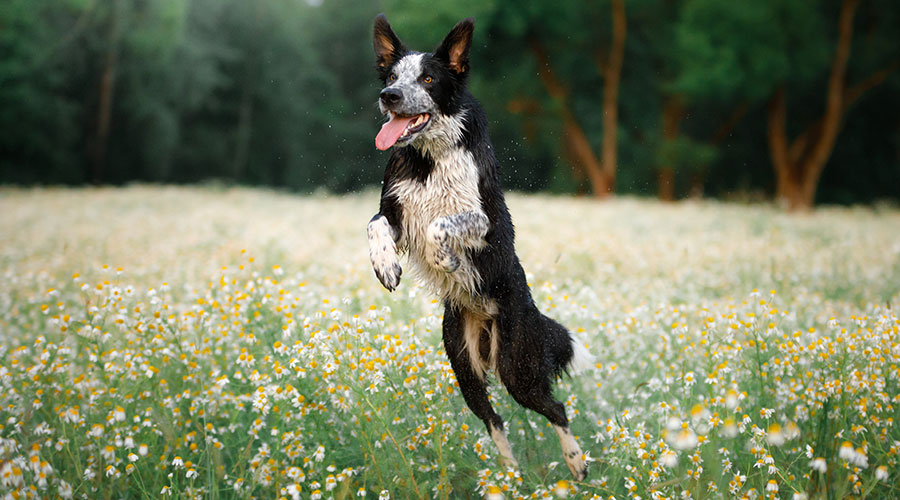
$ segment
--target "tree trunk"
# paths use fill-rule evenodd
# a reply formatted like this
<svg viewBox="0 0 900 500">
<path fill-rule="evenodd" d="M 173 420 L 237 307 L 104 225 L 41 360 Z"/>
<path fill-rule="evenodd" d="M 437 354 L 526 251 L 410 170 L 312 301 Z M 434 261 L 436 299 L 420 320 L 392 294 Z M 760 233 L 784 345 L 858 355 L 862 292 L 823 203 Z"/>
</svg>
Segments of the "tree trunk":
<svg viewBox="0 0 900 500">
<path fill-rule="evenodd" d="M 783 87 L 779 87 L 770 101 L 768 109 L 768 142 L 773 165 L 776 175 L 776 200 L 783 204 L 791 211 L 808 210 L 812 204 L 812 200 L 805 200 L 803 196 L 803 190 L 801 186 L 808 182 L 800 164 L 792 158 L 791 150 L 797 144 L 789 145 L 786 130 L 786 102 L 785 91 Z"/>
<path fill-rule="evenodd" d="M 586 173 L 591 185 L 594 196 L 598 198 L 605 198 L 612 192 L 613 188 L 614 177 L 609 177 L 593 150 L 587 137 L 583 130 L 577 122 L 568 107 L 564 112 L 564 133 L 567 147 L 577 164 L 577 168 Z"/>
<path fill-rule="evenodd" d="M 845 86 L 847 63 L 849 58 L 853 31 L 853 19 L 860 0 L 843 0 L 838 21 L 838 39 L 828 78 L 825 110 L 822 118 L 809 127 L 789 144 L 786 128 L 786 92 L 782 86 L 776 91 L 769 103 L 768 130 L 768 141 L 774 169 L 776 174 L 776 199 L 785 204 L 790 211 L 807 211 L 812 208 L 819 179 L 826 163 L 833 150 L 845 110 Z"/>
<path fill-rule="evenodd" d="M 603 107 L 603 130 L 601 158 L 604 177 L 608 183 L 607 190 L 613 190 L 617 169 L 617 138 L 618 116 L 618 93 L 624 56 L 624 52 L 627 26 L 624 0 L 611 0 L 612 18 L 612 41 L 608 61 L 605 67 L 604 76 Z"/>
<path fill-rule="evenodd" d="M 680 123 L 685 113 L 685 110 L 681 96 L 677 95 L 667 96 L 664 102 L 662 114 L 662 137 L 664 142 L 668 143 L 677 139 L 680 127 Z M 658 173 L 658 198 L 663 201 L 675 201 L 675 173 L 674 166 L 668 161 L 660 165 Z"/>
<path fill-rule="evenodd" d="M 118 48 L 120 32 L 119 25 L 119 0 L 111 0 L 109 7 L 109 21 L 106 51 L 99 86 L 95 136 L 90 150 L 91 180 L 95 185 L 103 182 L 107 157 L 108 142 L 110 130 L 118 59 Z"/>
<path fill-rule="evenodd" d="M 603 66 L 604 85 L 603 96 L 603 126 L 601 159 L 598 158 L 585 133 L 572 112 L 568 91 L 558 79 L 552 69 L 548 56 L 535 37 L 530 40 L 531 48 L 537 59 L 540 78 L 549 95 L 558 102 L 562 109 L 564 132 L 564 145 L 573 167 L 573 175 L 576 180 L 586 175 L 590 182 L 594 196 L 598 198 L 606 198 L 614 191 L 617 165 L 618 92 L 624 56 L 624 49 L 626 34 L 626 17 L 624 0 L 612 0 L 612 12 L 613 34 L 608 60 Z"/>
<path fill-rule="evenodd" d="M 583 129 L 577 121 L 572 111 L 569 101 L 569 92 L 558 79 L 553 71 L 548 57 L 540 44 L 536 39 L 532 39 L 530 45 L 537 59 L 540 78 L 549 95 L 558 102 L 561 109 L 564 131 L 564 150 L 572 163 L 573 175 L 576 179 L 585 174 L 589 180 L 595 197 L 602 198 L 608 196 L 612 190 L 614 178 L 608 178 Z"/>
</svg>

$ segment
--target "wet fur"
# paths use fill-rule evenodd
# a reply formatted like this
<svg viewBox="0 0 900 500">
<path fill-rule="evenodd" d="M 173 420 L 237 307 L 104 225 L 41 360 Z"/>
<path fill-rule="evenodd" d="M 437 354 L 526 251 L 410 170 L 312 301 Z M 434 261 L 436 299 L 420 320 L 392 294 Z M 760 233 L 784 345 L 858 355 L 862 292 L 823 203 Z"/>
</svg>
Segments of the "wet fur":
<svg viewBox="0 0 900 500">
<path fill-rule="evenodd" d="M 369 224 L 370 253 L 378 279 L 391 291 L 399 284 L 401 268 L 396 263 L 396 253 L 406 253 L 415 278 L 444 300 L 443 342 L 467 406 L 485 423 L 506 465 L 516 466 L 503 429 L 503 419 L 493 410 L 486 391 L 487 373 L 492 370 L 518 403 L 545 416 L 558 432 L 568 466 L 577 479 L 583 479 L 587 471 L 580 449 L 571 433 L 563 404 L 552 397 L 552 384 L 572 363 L 576 343 L 564 327 L 541 313 L 535 305 L 514 247 L 514 229 L 501 187 L 498 163 L 488 135 L 488 122 L 478 102 L 465 88 L 472 31 L 471 19 L 460 22 L 433 53 L 412 52 L 405 48 L 381 15 L 375 21 L 376 65 L 383 84 L 403 94 L 404 100 L 390 105 L 381 102 L 382 112 L 397 112 L 405 116 L 426 112 L 432 115 L 428 127 L 404 144 L 394 144 L 385 172 L 379 211 Z M 433 77 L 430 85 L 423 84 L 425 75 Z M 388 234 L 397 247 L 385 243 Z M 404 73 L 390 80 L 396 70 Z"/>
</svg>

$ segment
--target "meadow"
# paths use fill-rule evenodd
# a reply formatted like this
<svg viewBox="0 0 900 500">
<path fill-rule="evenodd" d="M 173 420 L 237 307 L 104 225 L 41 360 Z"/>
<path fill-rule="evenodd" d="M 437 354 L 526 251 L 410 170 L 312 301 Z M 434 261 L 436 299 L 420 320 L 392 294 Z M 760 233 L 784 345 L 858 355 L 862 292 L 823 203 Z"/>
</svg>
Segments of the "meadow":
<svg viewBox="0 0 900 500">
<path fill-rule="evenodd" d="M 296 196 L 263 190 L 134 186 L 122 189 L 0 189 L 0 497 L 5 498 L 207 498 L 211 499 L 490 498 L 899 498 L 900 318 L 900 212 L 895 208 L 821 208 L 808 215 L 788 216 L 772 206 L 705 201 L 668 204 L 625 197 L 601 203 L 590 200 L 511 194 L 508 199 L 517 231 L 517 247 L 539 308 L 577 333 L 596 357 L 596 366 L 557 385 L 591 469 L 586 482 L 572 482 L 555 435 L 542 417 L 519 408 L 496 382 L 492 388 L 493 405 L 505 419 L 520 470 L 504 470 L 480 421 L 467 411 L 440 343 L 442 306 L 406 276 L 393 294 L 381 288 L 369 265 L 365 226 L 377 207 L 377 194 Z"/>
</svg>

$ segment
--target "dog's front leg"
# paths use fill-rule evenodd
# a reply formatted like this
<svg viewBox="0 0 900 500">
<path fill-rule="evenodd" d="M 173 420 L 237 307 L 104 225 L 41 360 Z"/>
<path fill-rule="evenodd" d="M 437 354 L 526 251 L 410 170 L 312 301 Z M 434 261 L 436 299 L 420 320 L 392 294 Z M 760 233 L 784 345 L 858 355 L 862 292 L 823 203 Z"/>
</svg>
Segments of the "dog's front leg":
<svg viewBox="0 0 900 500">
<path fill-rule="evenodd" d="M 398 286 L 402 272 L 399 261 L 396 243 L 398 236 L 398 231 L 392 227 L 387 218 L 381 214 L 377 214 L 369 223 L 367 227 L 370 258 L 376 276 L 386 289 L 392 291 Z"/>
<path fill-rule="evenodd" d="M 468 211 L 436 218 L 428 227 L 426 241 L 429 248 L 429 254 L 434 266 L 447 272 L 453 272 L 457 270 L 461 263 L 458 253 L 467 249 L 476 249 L 485 246 L 485 237 L 489 229 L 489 221 L 486 215 L 479 211 Z"/>
</svg>

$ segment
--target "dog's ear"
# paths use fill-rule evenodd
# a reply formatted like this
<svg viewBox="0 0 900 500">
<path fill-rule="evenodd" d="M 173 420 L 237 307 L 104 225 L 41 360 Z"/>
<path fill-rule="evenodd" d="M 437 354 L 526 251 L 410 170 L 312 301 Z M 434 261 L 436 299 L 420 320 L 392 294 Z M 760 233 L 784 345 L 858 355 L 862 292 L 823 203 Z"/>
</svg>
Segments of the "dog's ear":
<svg viewBox="0 0 900 500">
<path fill-rule="evenodd" d="M 380 14 L 375 18 L 374 25 L 374 49 L 376 57 L 376 63 L 379 70 L 384 70 L 398 60 L 406 50 L 402 43 L 392 29 L 384 14 Z"/>
<path fill-rule="evenodd" d="M 444 60 L 452 71 L 459 75 L 464 75 L 468 72 L 469 55 L 469 51 L 472 41 L 474 26 L 474 19 L 468 18 L 459 22 L 449 33 L 438 48 L 434 52 L 435 57 Z"/>
</svg>

